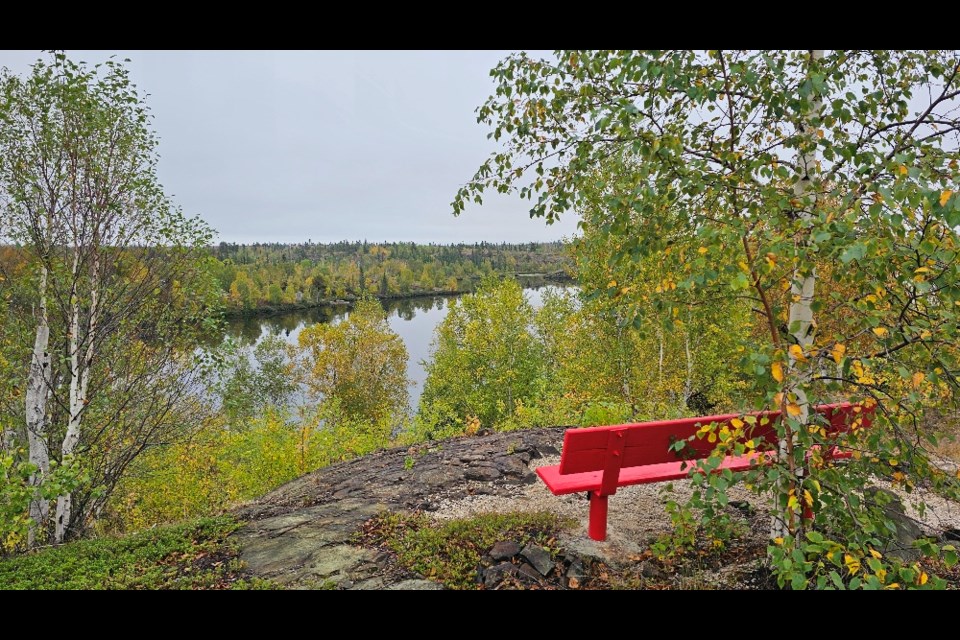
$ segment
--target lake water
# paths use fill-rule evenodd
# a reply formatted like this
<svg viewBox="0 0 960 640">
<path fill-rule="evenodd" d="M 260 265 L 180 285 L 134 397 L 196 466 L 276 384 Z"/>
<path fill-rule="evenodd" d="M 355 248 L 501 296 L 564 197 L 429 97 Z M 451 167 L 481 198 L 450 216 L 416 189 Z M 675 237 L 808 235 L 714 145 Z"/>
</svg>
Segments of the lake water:
<svg viewBox="0 0 960 640">
<path fill-rule="evenodd" d="M 415 384 L 410 390 L 411 407 L 416 410 L 426 374 L 422 361 L 429 359 L 434 329 L 447 314 L 449 301 L 455 300 L 457 296 L 435 296 L 411 299 L 383 301 L 390 326 L 404 340 L 409 356 L 407 369 L 408 376 Z M 328 306 L 273 315 L 231 319 L 227 324 L 227 334 L 243 345 L 254 345 L 268 335 L 279 335 L 291 344 L 296 344 L 300 330 L 317 322 L 337 322 L 349 315 L 350 306 Z M 525 289 L 528 299 L 534 307 L 540 307 L 544 291 L 562 289 L 552 285 Z"/>
</svg>

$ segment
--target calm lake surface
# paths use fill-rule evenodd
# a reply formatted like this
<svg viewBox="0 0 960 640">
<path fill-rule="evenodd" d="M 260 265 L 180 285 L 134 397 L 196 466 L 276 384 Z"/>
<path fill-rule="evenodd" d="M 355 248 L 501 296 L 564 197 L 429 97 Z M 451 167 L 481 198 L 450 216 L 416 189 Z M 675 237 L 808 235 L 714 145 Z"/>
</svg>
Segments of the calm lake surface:
<svg viewBox="0 0 960 640">
<path fill-rule="evenodd" d="M 407 368 L 408 376 L 415 384 L 410 390 L 411 407 L 416 410 L 426 375 L 422 362 L 430 358 L 430 348 L 435 327 L 447 315 L 449 302 L 455 300 L 458 296 L 435 296 L 411 299 L 383 301 L 390 326 L 404 340 L 409 356 Z M 269 335 L 278 335 L 291 344 L 296 344 L 300 330 L 317 322 L 337 322 L 349 316 L 350 306 L 328 306 L 273 315 L 230 319 L 227 324 L 226 333 L 243 345 L 254 345 Z M 549 285 L 525 290 L 526 296 L 534 307 L 540 307 L 544 292 L 563 290 L 560 286 Z"/>
</svg>

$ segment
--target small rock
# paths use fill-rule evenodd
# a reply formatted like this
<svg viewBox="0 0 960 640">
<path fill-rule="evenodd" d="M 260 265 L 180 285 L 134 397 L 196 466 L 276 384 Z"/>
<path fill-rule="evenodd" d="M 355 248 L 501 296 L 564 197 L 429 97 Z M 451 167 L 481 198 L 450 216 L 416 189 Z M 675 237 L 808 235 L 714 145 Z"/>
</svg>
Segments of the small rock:
<svg viewBox="0 0 960 640">
<path fill-rule="evenodd" d="M 520 575 L 528 577 L 538 583 L 541 582 L 541 574 L 535 568 L 528 564 L 525 563 L 520 565 L 518 570 Z"/>
<path fill-rule="evenodd" d="M 554 567 L 554 563 L 550 555 L 547 551 L 540 547 L 528 544 L 521 552 L 521 556 L 528 562 L 543 576 L 548 575 Z"/>
<path fill-rule="evenodd" d="M 664 571 L 650 562 L 645 561 L 640 564 L 640 574 L 644 577 L 655 580 L 667 577 Z"/>
<path fill-rule="evenodd" d="M 500 477 L 501 474 L 499 470 L 491 466 L 479 466 L 475 467 L 471 467 L 465 471 L 465 477 L 468 480 L 483 481 L 490 481 L 495 480 Z"/>
<path fill-rule="evenodd" d="M 509 562 L 504 562 L 488 568 L 483 571 L 483 584 L 488 589 L 493 589 L 509 577 L 515 577 L 519 574 L 517 567 Z"/>
<path fill-rule="evenodd" d="M 567 578 L 571 579 L 582 580 L 586 575 L 586 569 L 583 561 L 579 558 L 574 558 L 567 569 L 565 574 Z"/>
<path fill-rule="evenodd" d="M 513 456 L 506 456 L 495 460 L 496 468 L 504 474 L 509 476 L 520 477 L 524 476 L 528 470 L 527 465 L 517 457 Z"/>
<path fill-rule="evenodd" d="M 742 513 L 746 516 L 752 516 L 754 512 L 754 508 L 749 502 L 741 500 L 732 500 L 727 504 Z"/>
<path fill-rule="evenodd" d="M 489 552 L 489 555 L 493 560 L 498 561 L 510 560 L 520 552 L 520 547 L 516 542 L 509 540 L 505 540 L 496 543 Z"/>
<path fill-rule="evenodd" d="M 520 483 L 524 485 L 528 485 L 535 484 L 538 480 L 538 475 L 534 472 L 528 472 L 521 478 Z"/>
</svg>

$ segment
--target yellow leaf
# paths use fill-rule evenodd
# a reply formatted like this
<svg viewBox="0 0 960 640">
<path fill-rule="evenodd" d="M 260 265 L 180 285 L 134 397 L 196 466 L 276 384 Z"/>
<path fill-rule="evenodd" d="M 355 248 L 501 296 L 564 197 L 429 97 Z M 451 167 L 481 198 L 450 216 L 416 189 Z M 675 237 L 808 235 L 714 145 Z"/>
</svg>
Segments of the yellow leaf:
<svg viewBox="0 0 960 640">
<path fill-rule="evenodd" d="M 806 360 L 805 355 L 801 346 L 796 344 L 794 344 L 789 347 L 789 352 L 793 358 L 797 360 L 802 362 Z"/>
<path fill-rule="evenodd" d="M 771 366 L 771 373 L 774 379 L 779 383 L 783 382 L 784 376 L 782 366 L 779 362 L 774 362 Z"/>
<path fill-rule="evenodd" d="M 886 570 L 882 569 L 878 569 L 875 574 L 880 581 L 884 582 L 887 574 Z"/>
<path fill-rule="evenodd" d="M 907 175 L 908 171 L 907 167 L 903 165 L 899 165 L 899 173 L 902 175 Z"/>
<path fill-rule="evenodd" d="M 887 462 L 889 462 L 890 466 L 896 466 L 899 464 L 897 459 L 891 459 Z"/>
<path fill-rule="evenodd" d="M 834 360 L 837 364 L 841 363 L 846 351 L 845 345 L 841 343 L 834 344 L 832 351 L 832 356 Z"/>
<path fill-rule="evenodd" d="M 895 589 L 899 589 L 900 586 L 899 583 L 894 582 L 884 587 L 884 589 L 891 590 Z"/>
<path fill-rule="evenodd" d="M 888 330 L 884 327 L 876 327 L 872 329 L 872 330 L 874 334 L 881 338 L 887 335 L 888 334 Z"/>
<path fill-rule="evenodd" d="M 869 551 L 872 556 L 877 559 L 882 559 L 883 555 L 878 551 L 874 549 L 871 548 Z"/>
<path fill-rule="evenodd" d="M 744 426 L 744 422 L 738 418 L 734 418 L 731 420 L 731 424 L 734 428 L 739 429 L 743 427 Z"/>
<path fill-rule="evenodd" d="M 902 482 L 905 480 L 906 476 L 902 472 L 898 471 L 897 471 L 892 474 L 893 479 L 897 482 Z"/>
<path fill-rule="evenodd" d="M 844 563 L 851 574 L 856 574 L 859 570 L 861 565 L 859 559 L 849 554 L 844 554 Z"/>
<path fill-rule="evenodd" d="M 919 584 L 921 585 L 925 585 L 928 581 L 928 574 L 925 572 L 921 571 L 919 578 Z"/>
<path fill-rule="evenodd" d="M 608 283 L 607 288 L 614 288 L 617 286 L 617 282 L 616 280 L 612 280 Z"/>
<path fill-rule="evenodd" d="M 698 253 L 701 255 L 708 253 L 708 248 L 702 246 L 698 248 Z"/>
<path fill-rule="evenodd" d="M 917 372 L 913 374 L 911 382 L 913 387 L 917 388 L 921 385 L 925 378 L 925 374 L 921 372 Z"/>
<path fill-rule="evenodd" d="M 799 506 L 799 502 L 795 496 L 791 495 L 788 499 L 787 509 L 791 510 L 795 510 Z"/>
<path fill-rule="evenodd" d="M 808 507 L 812 507 L 814 503 L 813 497 L 810 491 L 804 490 L 803 494 L 805 503 Z"/>
<path fill-rule="evenodd" d="M 784 541 L 784 537 L 777 537 L 773 539 L 774 544 L 779 546 L 783 545 Z"/>
<path fill-rule="evenodd" d="M 796 417 L 802 413 L 801 409 L 799 405 L 790 402 L 787 406 L 787 411 L 788 415 Z"/>
<path fill-rule="evenodd" d="M 953 190 L 946 190 L 942 192 L 942 193 L 939 199 L 940 206 L 945 206 L 947 202 L 953 194 Z"/>
</svg>

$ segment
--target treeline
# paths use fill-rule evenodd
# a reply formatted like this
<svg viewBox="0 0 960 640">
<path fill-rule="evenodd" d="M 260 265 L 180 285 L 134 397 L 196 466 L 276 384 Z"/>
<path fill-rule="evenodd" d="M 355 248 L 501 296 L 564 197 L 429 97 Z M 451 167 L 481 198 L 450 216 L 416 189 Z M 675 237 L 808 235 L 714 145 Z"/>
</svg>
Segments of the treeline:
<svg viewBox="0 0 960 640">
<path fill-rule="evenodd" d="M 406 242 L 372 243 L 365 241 L 318 244 L 308 241 L 300 244 L 258 243 L 249 245 L 222 242 L 212 249 L 213 271 L 221 287 L 227 313 L 248 313 L 297 306 L 311 306 L 334 300 L 358 298 L 366 294 L 383 297 L 398 297 L 469 291 L 484 277 L 494 275 L 567 279 L 572 275 L 572 262 L 562 242 L 507 244 L 480 243 L 447 245 Z"/>
</svg>

